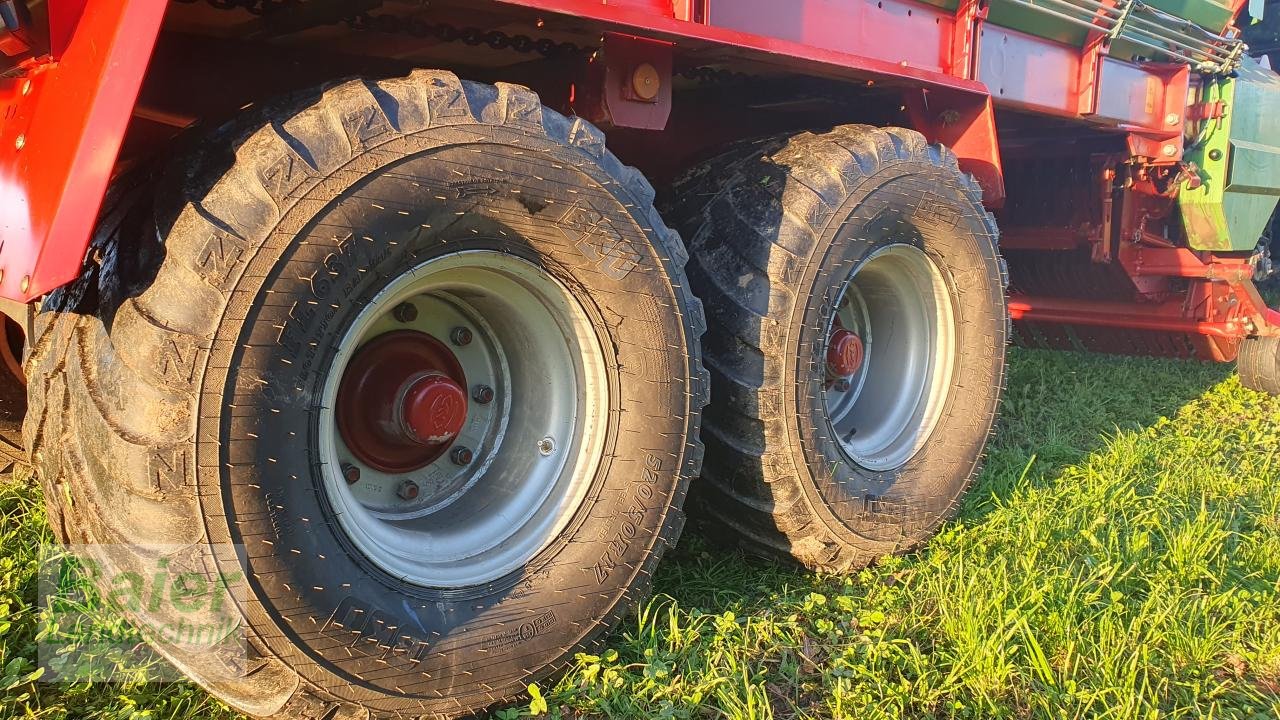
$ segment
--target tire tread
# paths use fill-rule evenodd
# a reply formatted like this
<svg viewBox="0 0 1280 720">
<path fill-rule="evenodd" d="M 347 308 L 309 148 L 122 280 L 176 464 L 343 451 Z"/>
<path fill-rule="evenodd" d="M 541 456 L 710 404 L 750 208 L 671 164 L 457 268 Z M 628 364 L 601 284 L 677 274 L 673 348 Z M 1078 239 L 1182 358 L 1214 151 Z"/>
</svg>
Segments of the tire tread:
<svg viewBox="0 0 1280 720">
<path fill-rule="evenodd" d="M 208 358 L 220 316 L 246 312 L 229 304 L 228 280 L 210 269 L 210 235 L 221 234 L 223 246 L 244 251 L 269 240 L 268 232 L 307 187 L 333 172 L 360 171 L 362 151 L 377 152 L 362 130 L 374 126 L 404 135 L 439 125 L 509 125 L 579 149 L 585 163 L 598 163 L 644 212 L 681 297 L 694 378 L 687 395 L 692 435 L 685 449 L 673 506 L 667 513 L 633 586 L 604 618 L 595 618 L 586 642 L 594 646 L 649 593 L 650 575 L 667 550 L 677 543 L 686 518 L 679 506 L 691 478 L 699 474 L 704 452 L 696 431 L 699 415 L 709 399 L 709 378 L 700 361 L 700 337 L 707 327 L 704 309 L 683 278 L 688 256 L 681 240 L 652 207 L 654 191 L 648 180 L 604 149 L 604 135 L 590 123 L 546 109 L 532 91 L 513 84 L 473 84 L 445 71 L 418 70 L 403 78 L 351 80 L 292 95 L 249 110 L 162 165 L 112 188 L 91 245 L 90 260 L 79 279 L 47 297 L 37 318 L 27 372 L 35 381 L 23 438 L 45 488 L 50 522 L 62 540 L 127 543 L 103 520 L 115 512 L 85 464 L 90 455 L 104 467 L 146 471 L 148 458 L 194 433 L 199 379 L 186 384 L 163 370 L 169 343 Z M 213 682 L 205 675 L 211 661 L 165 645 L 157 649 L 207 689 L 256 715 L 332 720 L 375 717 L 367 709 L 345 704 L 286 669 L 250 634 L 250 642 L 262 655 L 255 671 L 234 682 Z M 147 511 L 160 526 L 203 527 L 192 486 L 146 495 Z M 275 196 L 268 182 L 270 157 L 291 157 L 306 179 L 284 196 Z M 352 129 L 353 113 L 366 124 Z"/>
<path fill-rule="evenodd" d="M 807 257 L 845 195 L 889 163 L 924 162 L 950 171 L 970 201 L 981 208 L 982 191 L 972 177 L 961 173 L 954 154 L 912 130 L 845 124 L 821 133 L 805 132 L 742 143 L 690 170 L 674 183 L 663 208 L 690 244 L 690 277 L 705 304 L 712 330 L 707 337 L 704 361 L 713 376 L 711 403 L 702 423 L 709 458 L 702 478 L 695 486 L 696 508 L 713 531 L 751 552 L 792 559 L 817 570 L 844 572 L 866 565 L 882 553 L 879 548 L 857 548 L 836 538 L 809 506 L 793 460 L 769 453 L 768 448 L 787 447 L 785 410 L 778 394 L 781 379 L 756 370 L 764 359 L 785 352 L 780 331 L 767 332 L 774 318 L 788 316 L 799 298 L 793 292 L 802 258 Z M 744 301 L 736 272 L 743 267 L 757 268 L 770 289 L 766 314 Z M 779 208 L 775 227 L 761 227 L 752 213 L 753 208 Z M 981 211 L 993 254 L 998 257 L 994 216 Z M 741 430 L 744 422 L 763 430 L 763 445 L 749 440 Z M 742 347 L 754 350 L 760 358 L 750 366 L 744 364 Z M 1007 270 L 1000 264 L 1002 287 L 1007 286 Z M 736 258 L 739 263 L 707 260 L 703 258 Z M 748 169 L 769 173 L 764 177 L 747 175 Z M 1003 367 L 997 385 L 1003 391 Z"/>
</svg>

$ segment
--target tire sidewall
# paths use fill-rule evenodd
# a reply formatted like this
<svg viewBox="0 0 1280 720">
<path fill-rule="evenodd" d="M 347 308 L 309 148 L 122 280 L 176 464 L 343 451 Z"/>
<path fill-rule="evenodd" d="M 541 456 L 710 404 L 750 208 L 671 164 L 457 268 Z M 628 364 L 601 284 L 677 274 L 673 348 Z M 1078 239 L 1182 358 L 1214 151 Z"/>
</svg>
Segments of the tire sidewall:
<svg viewBox="0 0 1280 720">
<path fill-rule="evenodd" d="M 585 153 L 532 134 L 494 126 L 468 126 L 457 132 L 440 128 L 390 140 L 317 183 L 283 214 L 264 244 L 243 263 L 205 371 L 196 454 L 204 513 L 211 541 L 242 546 L 250 593 L 240 606 L 259 640 L 307 681 L 342 699 L 375 709 L 428 711 L 479 704 L 519 692 L 529 682 L 550 672 L 602 626 L 607 626 L 645 577 L 677 496 L 691 418 L 689 383 L 695 372 L 680 293 L 673 290 L 674 269 L 648 219 L 637 215 L 644 201 L 621 194 L 618 183 Z M 484 248 L 519 255 L 549 271 L 593 314 L 610 374 L 609 430 L 605 455 L 586 500 L 566 532 L 522 573 L 475 592 L 422 591 L 401 586 L 351 548 L 325 505 L 320 461 L 312 451 L 316 404 L 333 347 L 368 299 L 402 270 L 445 252 Z M 391 219 L 395 233 L 358 233 L 359 218 L 387 214 L 389 205 L 367 206 L 351 217 L 351 238 L 337 238 L 314 232 L 317 210 L 357 193 L 373 173 L 477 140 L 493 148 L 515 148 L 564 167 L 613 199 L 615 207 L 594 209 L 611 218 L 640 258 L 626 273 L 601 265 L 617 252 L 616 238 L 591 236 L 565 213 L 559 242 L 453 238 L 447 249 L 429 240 L 413 241 L 412 226 L 436 223 Z M 474 209 L 531 210 L 505 193 L 501 176 L 459 189 L 455 202 L 478 200 Z M 310 298 L 281 288 L 305 277 Z M 301 227 L 307 241 L 293 242 Z"/>
<path fill-rule="evenodd" d="M 1004 298 L 990 217 L 957 182 L 958 177 L 936 165 L 915 161 L 888 164 L 865 180 L 834 213 L 815 246 L 798 287 L 808 289 L 808 302 L 797 302 L 789 323 L 796 341 L 785 376 L 795 380 L 786 387 L 791 436 L 799 449 L 796 472 L 809 475 L 809 482 L 801 482 L 811 507 L 843 541 L 879 554 L 898 551 L 919 541 L 950 515 L 976 469 L 995 417 L 1003 382 L 1005 340 Z M 944 405 L 923 447 L 898 468 L 884 471 L 868 470 L 851 461 L 832 434 L 824 401 L 826 336 L 837 303 L 851 276 L 878 250 L 892 243 L 908 243 L 923 251 L 940 271 L 949 291 L 956 332 L 955 364 Z"/>
</svg>

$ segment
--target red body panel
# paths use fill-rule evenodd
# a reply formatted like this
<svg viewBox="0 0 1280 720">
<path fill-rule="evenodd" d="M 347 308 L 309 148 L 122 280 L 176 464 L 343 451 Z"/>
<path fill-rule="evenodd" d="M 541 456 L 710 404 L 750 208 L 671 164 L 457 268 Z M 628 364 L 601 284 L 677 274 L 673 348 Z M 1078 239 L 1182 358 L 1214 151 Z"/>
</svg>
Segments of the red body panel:
<svg viewBox="0 0 1280 720">
<path fill-rule="evenodd" d="M 51 57 L 29 63 L 27 76 L 0 80 L 0 93 L 6 108 L 0 134 L 0 297 L 28 301 L 72 280 L 79 273 L 88 243 L 165 9 L 165 0 L 51 0 Z"/>
<path fill-rule="evenodd" d="M 902 0 L 879 0 L 885 9 L 877 8 L 877 0 L 790 0 L 784 3 L 771 0 L 717 0 L 708 6 L 709 23 L 693 22 L 645 9 L 649 2 L 602 3 L 597 0 L 497 0 L 503 4 L 585 18 L 645 36 L 687 44 L 691 41 L 736 49 L 744 59 L 802 70 L 807 65 L 818 74 L 849 77 L 912 80 L 917 85 L 947 87 L 986 96 L 986 86 L 966 78 L 965 73 L 942 72 L 950 66 L 952 34 L 939 32 L 936 28 L 941 21 L 953 28 L 954 15 L 925 4 Z M 877 33 L 865 32 L 860 18 L 870 17 L 868 7 L 885 16 L 876 20 Z M 750 19 L 736 8 L 753 8 L 756 14 Z M 733 25 L 721 26 L 715 18 L 726 17 Z M 930 40 L 921 43 L 919 32 L 927 32 Z M 897 14 L 901 21 L 886 19 Z"/>
<path fill-rule="evenodd" d="M 703 63 L 837 79 L 900 93 L 907 121 L 931 140 L 952 146 L 965 169 L 979 178 L 988 206 L 999 207 L 1004 197 L 1003 170 L 996 130 L 995 108 L 1006 107 L 1110 129 L 1127 139 L 1132 152 L 1168 164 L 1179 161 L 1188 72 L 1186 65 L 1127 63 L 1104 56 L 1100 33 L 1082 49 L 987 24 L 984 2 L 962 0 L 955 12 L 909 0 L 490 0 L 479 4 L 487 14 L 508 14 L 513 25 L 541 26 L 542 19 L 559 16 L 578 31 L 601 37 L 631 37 L 630 46 L 658 48 L 650 62 L 664 78 L 677 68 Z M 0 96 L 7 106 L 0 141 L 0 296 L 28 301 L 72 279 L 78 273 L 164 13 L 166 0 L 49 0 L 52 58 L 27 62 L 28 76 L 0 81 Z M 598 114 L 624 127 L 659 128 L 670 110 L 670 88 L 664 83 L 661 95 L 648 106 L 632 107 L 603 91 Z M 626 71 L 627 55 L 615 49 L 611 59 Z M 604 73 L 604 90 L 616 90 L 612 74 Z"/>
</svg>

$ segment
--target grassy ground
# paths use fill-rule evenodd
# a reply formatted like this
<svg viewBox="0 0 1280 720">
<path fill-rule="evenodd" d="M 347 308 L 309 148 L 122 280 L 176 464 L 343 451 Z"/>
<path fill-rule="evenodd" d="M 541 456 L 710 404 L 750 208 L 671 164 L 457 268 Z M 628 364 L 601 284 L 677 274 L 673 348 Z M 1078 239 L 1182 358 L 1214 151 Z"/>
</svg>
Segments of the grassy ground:
<svg viewBox="0 0 1280 720">
<path fill-rule="evenodd" d="M 893 559 L 849 579 L 816 576 L 711 550 L 693 530 L 658 573 L 656 599 L 617 632 L 602 656 L 581 657 L 575 670 L 556 686 L 539 688 L 532 706 L 568 717 L 577 714 L 632 718 L 674 717 L 1203 718 L 1280 718 L 1280 402 L 1242 389 L 1226 367 L 1040 352 L 1014 352 L 1004 416 L 984 472 L 957 519 L 917 555 Z M 9 482 L 0 493 L 0 716 L 50 718 L 235 718 L 190 684 L 61 685 L 32 681 L 37 635 L 48 627 L 36 609 L 35 545 L 47 539 L 37 491 Z M 505 719 L 530 714 L 527 706 L 498 713 Z"/>
</svg>

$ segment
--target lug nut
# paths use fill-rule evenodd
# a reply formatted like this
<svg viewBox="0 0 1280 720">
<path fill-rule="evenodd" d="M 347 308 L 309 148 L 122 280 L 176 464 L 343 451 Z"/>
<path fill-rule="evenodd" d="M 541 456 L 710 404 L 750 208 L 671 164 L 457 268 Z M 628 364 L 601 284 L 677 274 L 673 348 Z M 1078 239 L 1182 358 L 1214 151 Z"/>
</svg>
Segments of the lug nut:
<svg viewBox="0 0 1280 720">
<path fill-rule="evenodd" d="M 393 311 L 393 317 L 398 321 L 402 323 L 410 323 L 415 321 L 418 316 L 418 309 L 412 303 L 404 302 L 396 306 Z"/>
<path fill-rule="evenodd" d="M 450 334 L 450 339 L 453 344 L 457 346 L 465 346 L 470 344 L 473 339 L 473 333 L 469 328 L 462 326 L 454 327 Z"/>
<path fill-rule="evenodd" d="M 361 477 L 361 472 L 359 468 L 349 463 L 343 463 L 341 467 L 343 476 L 348 484 L 352 485 L 358 482 Z"/>
<path fill-rule="evenodd" d="M 472 397 L 474 401 L 480 404 L 489 404 L 494 398 L 494 391 L 490 386 L 484 385 L 476 385 L 472 391 Z"/>
<path fill-rule="evenodd" d="M 405 480 L 400 486 L 397 491 L 397 495 L 402 499 L 407 501 L 415 499 L 419 493 L 419 487 L 413 480 Z"/>
<path fill-rule="evenodd" d="M 450 453 L 450 458 L 453 463 L 460 466 L 464 466 L 470 464 L 473 459 L 473 454 L 472 450 L 464 446 L 458 445 L 453 448 Z"/>
<path fill-rule="evenodd" d="M 851 383 L 849 379 L 845 378 L 839 378 L 833 385 L 834 389 L 839 392 L 848 392 L 851 388 Z"/>
<path fill-rule="evenodd" d="M 555 448 L 553 439 L 550 437 L 545 437 L 538 442 L 538 451 L 544 456 L 548 456 L 552 454 Z"/>
</svg>

